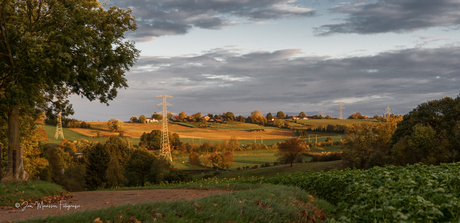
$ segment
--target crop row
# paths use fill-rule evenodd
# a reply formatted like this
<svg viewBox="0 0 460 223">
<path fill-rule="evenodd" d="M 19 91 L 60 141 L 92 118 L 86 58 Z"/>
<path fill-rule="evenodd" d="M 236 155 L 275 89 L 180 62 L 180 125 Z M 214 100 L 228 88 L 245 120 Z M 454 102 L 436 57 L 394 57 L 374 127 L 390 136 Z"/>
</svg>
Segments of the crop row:
<svg viewBox="0 0 460 223">
<path fill-rule="evenodd" d="M 248 180 L 260 183 L 268 183 L 290 185 L 301 187 L 310 193 L 328 201 L 336 206 L 336 218 L 330 221 L 351 222 L 460 222 L 460 163 L 451 163 L 438 166 L 429 166 L 418 164 L 401 167 L 394 166 L 378 167 L 367 170 L 348 170 L 340 171 L 334 170 L 326 172 L 312 173 L 298 173 L 282 175 L 274 177 Z"/>
</svg>

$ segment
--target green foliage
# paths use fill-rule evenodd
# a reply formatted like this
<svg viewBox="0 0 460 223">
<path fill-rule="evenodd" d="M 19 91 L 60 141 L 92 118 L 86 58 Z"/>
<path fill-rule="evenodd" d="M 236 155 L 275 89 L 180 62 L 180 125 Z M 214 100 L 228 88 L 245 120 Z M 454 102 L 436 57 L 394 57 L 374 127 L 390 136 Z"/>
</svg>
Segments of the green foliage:
<svg viewBox="0 0 460 223">
<path fill-rule="evenodd" d="M 382 166 L 391 163 L 391 137 L 396 128 L 397 123 L 400 119 L 392 119 L 386 123 L 379 123 L 377 124 L 365 122 L 353 125 L 348 127 L 344 139 L 342 159 L 346 167 L 351 167 L 363 169 L 375 166 Z"/>
<path fill-rule="evenodd" d="M 112 136 L 107 139 L 105 143 L 105 147 L 110 154 L 111 156 L 115 156 L 118 160 L 118 163 L 122 166 L 125 164 L 131 155 L 133 151 L 133 148 L 132 143 L 129 139 L 116 136 Z"/>
<path fill-rule="evenodd" d="M 161 121 L 163 118 L 163 116 L 156 112 L 152 113 L 152 114 L 151 118 Z"/>
<path fill-rule="evenodd" d="M 98 99 L 104 104 L 116 97 L 117 89 L 127 87 L 127 81 L 124 74 L 135 62 L 140 53 L 135 48 L 133 42 L 123 40 L 125 32 L 136 29 L 136 22 L 130 10 L 121 9 L 115 6 L 109 8 L 103 7 L 97 0 L 78 1 L 74 0 L 64 1 L 40 1 L 26 0 L 24 1 L 3 1 L 0 5 L 0 26 L 2 30 L 0 37 L 1 52 L 0 65 L 0 72 L 2 76 L 0 80 L 0 109 L 2 113 L 8 114 L 8 125 L 11 129 L 8 135 L 10 151 L 18 151 L 19 145 L 19 127 L 21 112 L 35 118 L 39 116 L 36 111 L 40 108 L 41 112 L 46 111 L 48 117 L 52 117 L 55 112 L 61 112 L 65 115 L 72 114 L 73 110 L 67 99 L 70 94 L 77 94 L 92 101 Z"/>
<path fill-rule="evenodd" d="M 319 197 L 328 201 L 337 207 L 335 211 L 336 220 L 330 219 L 331 222 L 384 222 L 418 222 L 422 221 L 433 222 L 458 222 L 460 218 L 460 177 L 458 173 L 460 169 L 460 163 L 451 163 L 438 166 L 428 166 L 417 164 L 404 167 L 389 166 L 385 167 L 375 167 L 366 171 L 359 170 L 333 171 L 313 173 L 298 173 L 282 175 L 276 177 L 250 180 L 245 182 L 294 185 L 302 188 L 309 192 L 313 192 Z"/>
<path fill-rule="evenodd" d="M 86 168 L 84 164 L 77 164 L 79 165 L 70 166 L 69 168 L 65 169 L 64 178 L 63 182 L 60 184 L 68 191 L 74 192 L 77 191 L 84 191 L 86 188 L 85 182 Z"/>
<path fill-rule="evenodd" d="M 354 113 L 347 118 L 349 119 L 365 119 L 365 115 L 364 117 L 360 112 L 356 112 Z"/>
<path fill-rule="evenodd" d="M 130 119 L 131 122 L 135 123 L 139 121 L 137 116 L 132 116 Z"/>
<path fill-rule="evenodd" d="M 7 206 L 14 207 L 16 203 L 20 201 L 19 199 L 27 200 L 31 199 L 34 200 L 53 195 L 58 195 L 65 190 L 60 186 L 56 184 L 44 181 L 8 181 L 6 182 L 0 182 L 1 197 L 0 202 L 0 207 Z M 6 212 L 2 210 L 2 214 Z"/>
<path fill-rule="evenodd" d="M 56 148 L 50 148 L 47 150 L 47 154 L 49 162 L 49 167 L 48 165 L 47 171 L 45 171 L 44 176 L 42 176 L 44 180 L 48 180 L 51 179 L 53 183 L 54 182 L 58 184 L 60 184 L 64 178 L 63 172 L 64 168 L 61 163 L 61 159 L 57 153 L 55 152 L 58 147 Z"/>
<path fill-rule="evenodd" d="M 225 120 L 230 121 L 236 120 L 235 119 L 235 117 L 233 112 L 226 112 L 224 118 L 225 116 Z"/>
<path fill-rule="evenodd" d="M 285 120 L 283 119 L 276 119 L 273 123 L 273 125 L 279 128 L 283 127 L 285 124 Z"/>
<path fill-rule="evenodd" d="M 108 164 L 106 176 L 107 176 L 107 179 L 106 188 L 115 188 L 124 186 L 127 182 L 127 179 L 124 177 L 123 172 L 123 168 L 118 162 L 118 158 L 112 155 Z"/>
<path fill-rule="evenodd" d="M 286 117 L 284 113 L 285 112 L 279 111 L 278 110 L 276 117 L 278 119 L 284 119 Z"/>
<path fill-rule="evenodd" d="M 92 210 L 81 213 L 76 213 L 69 215 L 54 216 L 34 221 L 59 222 L 93 222 L 95 218 L 99 218 L 103 222 L 112 222 L 117 221 L 122 213 L 122 222 L 157 222 L 258 222 L 262 223 L 271 222 L 275 223 L 286 222 L 307 222 L 307 219 L 312 219 L 315 214 L 316 209 L 312 200 L 306 192 L 298 188 L 279 185 L 265 185 L 261 186 L 237 184 L 242 186 L 232 193 L 226 193 L 207 196 L 203 198 L 190 201 L 169 201 L 145 203 L 136 205 L 134 209 L 132 205 L 123 205 L 100 210 Z M 219 183 L 217 188 L 228 189 L 228 184 Z M 315 215 L 317 221 L 324 220 L 324 215 L 319 216 Z M 217 184 L 212 180 L 212 184 L 208 184 L 210 187 Z M 250 188 L 254 190 L 240 190 Z"/>
<path fill-rule="evenodd" d="M 125 171 L 124 175 L 128 181 L 127 186 L 143 186 L 147 180 L 147 176 L 149 175 L 151 170 L 152 164 L 156 159 L 151 153 L 144 149 L 138 149 L 133 152 L 131 156 L 128 160 L 124 167 Z"/>
<path fill-rule="evenodd" d="M 160 149 L 161 147 L 162 135 L 162 131 L 160 130 L 153 130 L 149 133 L 145 133 L 145 131 L 141 136 L 139 146 L 146 147 L 152 149 Z M 169 132 L 169 144 L 173 147 L 178 148 L 181 144 L 180 138 L 178 134 Z"/>
<path fill-rule="evenodd" d="M 141 115 L 140 117 L 139 115 L 139 122 L 143 124 L 147 123 L 147 120 L 145 115 Z"/>
<path fill-rule="evenodd" d="M 90 190 L 102 189 L 106 187 L 107 181 L 107 170 L 109 163 L 110 159 L 110 155 L 104 145 L 97 143 L 90 151 L 88 157 L 88 161 L 86 165 L 86 174 L 85 179 L 87 187 Z"/>
<path fill-rule="evenodd" d="M 404 116 L 403 120 L 399 122 L 397 128 L 392 137 L 392 144 L 396 154 L 399 159 L 404 159 L 406 163 L 422 162 L 428 164 L 438 164 L 442 162 L 460 162 L 460 95 L 457 98 L 453 99 L 449 97 L 445 97 L 439 100 L 433 100 L 419 105 L 408 114 Z"/>
</svg>

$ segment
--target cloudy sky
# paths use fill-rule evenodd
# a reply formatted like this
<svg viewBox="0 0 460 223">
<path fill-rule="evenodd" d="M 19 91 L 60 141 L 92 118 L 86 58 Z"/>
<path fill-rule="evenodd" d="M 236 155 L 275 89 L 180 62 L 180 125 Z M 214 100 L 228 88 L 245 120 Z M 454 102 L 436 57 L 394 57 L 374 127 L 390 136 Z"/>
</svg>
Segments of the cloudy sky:
<svg viewBox="0 0 460 223">
<path fill-rule="evenodd" d="M 85 120 L 106 120 L 113 118 L 128 120 L 131 116 L 148 115 L 162 110 L 156 106 L 162 100 L 154 96 L 165 94 L 175 96 L 168 99 L 173 113 L 184 111 L 189 115 L 197 112 L 216 114 L 231 111 L 236 114 L 249 115 L 252 110 L 261 110 L 263 114 L 280 111 L 290 114 L 297 114 L 302 110 L 308 115 L 319 114 L 320 109 L 334 117 L 339 117 L 338 103 L 344 102 L 343 117 L 357 111 L 369 116 L 385 113 L 384 109 L 389 106 L 395 114 L 406 114 L 421 103 L 446 96 L 456 97 L 460 92 L 460 0 L 359 0 L 351 1 L 329 0 L 132 0 L 111 0 L 108 4 L 131 9 L 139 27 L 135 32 L 127 33 L 126 38 L 136 43 L 136 47 L 142 51 L 137 63 L 126 75 L 129 88 L 120 90 L 118 96 L 109 106 L 77 97 L 70 98 L 75 112 L 74 118 Z"/>
</svg>

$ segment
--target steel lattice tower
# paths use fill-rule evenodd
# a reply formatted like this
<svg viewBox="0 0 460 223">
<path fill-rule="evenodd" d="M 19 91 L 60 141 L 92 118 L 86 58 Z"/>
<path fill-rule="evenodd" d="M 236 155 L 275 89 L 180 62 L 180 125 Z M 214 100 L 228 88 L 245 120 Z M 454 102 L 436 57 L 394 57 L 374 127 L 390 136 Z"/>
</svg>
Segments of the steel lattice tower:
<svg viewBox="0 0 460 223">
<path fill-rule="evenodd" d="M 172 163 L 171 148 L 170 150 L 169 139 L 168 127 L 167 118 L 167 106 L 171 107 L 172 105 L 166 102 L 166 97 L 174 97 L 163 94 L 164 95 L 156 96 L 154 97 L 162 97 L 163 99 L 162 103 L 161 103 L 156 106 L 161 107 L 162 107 L 162 117 L 163 115 L 162 122 L 162 145 L 160 153 L 160 157 L 164 158 L 166 160 L 170 160 Z"/>
<path fill-rule="evenodd" d="M 62 125 L 61 116 L 61 112 L 60 112 L 57 119 L 58 123 L 57 122 L 56 128 L 55 139 L 58 139 L 60 136 L 63 140 L 65 138 L 63 132 Z"/>
<path fill-rule="evenodd" d="M 388 105 L 386 109 L 385 109 L 387 112 L 387 123 L 389 120 L 390 114 L 390 110 L 393 110 L 389 108 L 389 107 Z"/>
<path fill-rule="evenodd" d="M 343 102 L 341 100 L 339 103 L 339 108 L 338 108 L 340 111 L 340 119 L 342 119 L 342 110 L 345 109 L 341 106 L 343 106 Z"/>
<path fill-rule="evenodd" d="M 320 116 L 323 117 L 323 109 L 320 109 Z"/>
</svg>

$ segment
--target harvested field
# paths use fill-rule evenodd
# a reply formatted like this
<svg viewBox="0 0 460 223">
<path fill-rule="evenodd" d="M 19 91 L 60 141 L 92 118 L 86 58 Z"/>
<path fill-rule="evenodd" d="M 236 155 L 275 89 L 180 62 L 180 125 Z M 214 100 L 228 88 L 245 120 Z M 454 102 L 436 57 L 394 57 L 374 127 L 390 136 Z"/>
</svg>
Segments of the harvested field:
<svg viewBox="0 0 460 223">
<path fill-rule="evenodd" d="M 195 138 L 218 139 L 229 139 L 234 136 L 238 139 L 250 139 L 254 140 L 254 138 L 272 139 L 291 138 L 295 137 L 294 130 L 263 127 L 253 124 L 245 124 L 241 126 L 237 124 L 232 124 L 235 126 L 226 126 L 226 128 L 193 128 L 175 124 L 169 124 L 168 128 L 170 132 L 179 134 L 180 138 Z M 136 138 L 140 138 L 144 132 L 149 132 L 153 130 L 161 130 L 162 124 L 157 124 L 123 123 L 123 133 L 125 137 Z M 109 132 L 107 127 L 106 122 L 88 122 L 92 127 L 88 129 L 80 128 L 72 128 L 71 130 L 89 137 L 96 137 L 98 132 L 102 136 L 118 135 L 118 133 Z M 250 129 L 263 129 L 265 131 L 250 131 Z"/>
</svg>

